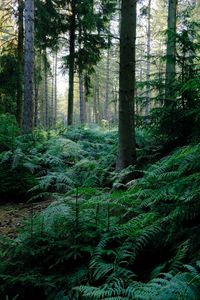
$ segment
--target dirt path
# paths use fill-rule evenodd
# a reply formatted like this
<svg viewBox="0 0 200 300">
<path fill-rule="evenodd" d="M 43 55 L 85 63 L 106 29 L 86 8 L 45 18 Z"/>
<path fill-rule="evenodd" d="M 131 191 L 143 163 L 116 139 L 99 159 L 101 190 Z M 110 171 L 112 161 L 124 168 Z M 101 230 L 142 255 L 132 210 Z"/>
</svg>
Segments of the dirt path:
<svg viewBox="0 0 200 300">
<path fill-rule="evenodd" d="M 34 213 L 34 214 L 40 212 L 45 208 L 51 203 L 51 200 L 47 200 L 42 202 L 33 204 L 33 206 L 30 204 L 18 203 L 20 204 L 10 203 L 0 205 L 0 235 L 5 235 L 11 237 L 15 237 L 16 235 L 17 228 L 21 226 L 22 222 L 22 220 L 32 215 L 32 208 Z"/>
</svg>

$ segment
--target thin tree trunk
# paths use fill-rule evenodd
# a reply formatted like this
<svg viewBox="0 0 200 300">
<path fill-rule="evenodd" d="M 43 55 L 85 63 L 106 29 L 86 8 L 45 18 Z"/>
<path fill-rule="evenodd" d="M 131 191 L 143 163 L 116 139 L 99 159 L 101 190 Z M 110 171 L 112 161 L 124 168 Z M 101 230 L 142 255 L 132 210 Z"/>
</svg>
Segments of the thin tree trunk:
<svg viewBox="0 0 200 300">
<path fill-rule="evenodd" d="M 169 0 L 168 9 L 168 27 L 167 48 L 166 69 L 165 95 L 165 105 L 168 106 L 172 104 L 175 99 L 174 85 L 175 77 L 175 69 L 176 61 L 175 63 L 176 53 L 176 20 L 177 4 L 177 0 Z"/>
<path fill-rule="evenodd" d="M 118 120 L 118 116 L 117 118 L 118 114 L 118 98 L 117 93 L 118 93 L 116 85 L 114 84 L 113 88 L 113 92 L 114 106 L 114 114 L 113 121 L 115 126 L 117 122 Z"/>
<path fill-rule="evenodd" d="M 150 59 L 151 37 L 151 4 L 151 0 L 149 0 L 148 6 L 148 10 L 147 23 L 148 21 L 147 30 L 147 57 L 146 74 L 146 80 L 147 84 L 146 93 L 146 109 L 145 114 L 148 115 L 150 111 L 150 104 L 151 98 L 149 86 L 150 76 Z"/>
<path fill-rule="evenodd" d="M 135 76 L 135 52 L 136 30 L 136 4 L 137 0 L 122 0 L 121 15 L 120 45 L 120 67 L 119 90 L 119 136 L 118 153 L 118 157 L 116 167 L 117 170 L 120 170 L 134 164 L 136 160 L 135 131 L 134 116 Z"/>
<path fill-rule="evenodd" d="M 36 80 L 36 77 L 35 79 L 34 85 L 35 89 L 35 93 L 34 91 L 35 97 L 35 102 L 34 117 L 34 126 L 37 127 L 38 123 L 38 96 L 39 88 L 39 84 Z"/>
<path fill-rule="evenodd" d="M 88 122 L 88 113 L 87 108 L 86 99 L 85 99 L 84 103 L 85 105 L 85 109 L 84 107 L 85 113 L 85 124 L 89 123 Z"/>
<path fill-rule="evenodd" d="M 17 95 L 17 99 L 16 118 L 18 123 L 21 128 L 22 126 L 22 118 L 23 98 L 23 60 L 24 50 L 23 41 L 24 37 L 23 18 L 23 13 L 24 5 L 23 0 L 18 0 L 18 43 L 17 47 L 18 59 L 18 74 Z"/>
<path fill-rule="evenodd" d="M 109 98 L 110 88 L 109 90 L 110 86 L 110 50 L 108 47 L 107 51 L 106 64 L 106 88 L 105 103 L 104 116 L 105 120 L 108 120 L 109 118 Z"/>
<path fill-rule="evenodd" d="M 97 103 L 98 92 L 96 84 L 99 84 L 97 83 L 96 83 L 94 88 L 94 92 L 93 103 L 94 113 L 95 123 L 98 124 L 99 124 L 98 116 L 98 112 Z"/>
<path fill-rule="evenodd" d="M 54 87 L 55 85 L 54 90 L 54 126 L 56 125 L 57 121 L 57 57 L 58 59 L 57 54 L 57 53 L 56 51 L 55 58 L 55 62 L 54 77 Z"/>
<path fill-rule="evenodd" d="M 140 100 L 140 104 L 138 100 L 137 99 L 136 107 L 136 111 L 138 115 L 143 115 L 143 105 L 142 105 Z M 143 80 L 143 69 L 142 62 L 140 62 L 140 68 L 139 75 L 140 73 L 139 78 L 140 84 Z M 138 91 L 136 88 L 136 94 L 138 97 Z M 141 92 L 140 89 L 139 92 Z"/>
<path fill-rule="evenodd" d="M 85 106 L 84 91 L 84 87 L 83 89 L 84 83 L 84 78 L 83 74 L 79 74 L 79 89 L 80 105 L 80 123 L 83 124 L 85 123 Z"/>
<path fill-rule="evenodd" d="M 101 120 L 100 111 L 101 111 L 100 107 L 100 103 L 99 86 L 99 79 L 98 74 L 95 74 L 95 82 L 94 89 L 93 106 L 94 110 L 95 122 L 96 124 L 100 124 L 100 118 Z"/>
<path fill-rule="evenodd" d="M 54 108 L 55 104 L 53 103 L 55 103 L 54 98 L 55 93 L 54 92 L 54 88 L 55 88 L 54 84 L 55 78 L 54 80 L 55 69 L 54 71 L 55 65 L 55 57 L 53 54 L 52 70 L 52 78 L 51 93 L 51 110 L 50 121 L 50 125 L 53 126 L 54 122 Z"/>
<path fill-rule="evenodd" d="M 75 57 L 74 59 L 75 53 L 75 28 L 76 24 L 75 13 L 75 5 L 74 0 L 72 1 L 71 10 L 72 10 L 70 18 L 70 26 L 69 51 L 69 82 L 68 101 L 68 114 L 67 123 L 68 125 L 72 125 L 73 123 L 73 118 L 74 94 L 74 67 Z"/>
<path fill-rule="evenodd" d="M 25 0 L 25 51 L 24 74 L 24 100 L 23 123 L 23 128 L 24 132 L 31 132 L 33 129 L 33 109 L 34 105 L 33 101 L 34 97 L 33 95 L 34 83 L 33 84 L 34 78 L 34 0 Z"/>
<path fill-rule="evenodd" d="M 39 96 L 40 80 L 42 65 L 42 59 L 41 52 L 39 52 L 38 55 L 38 68 L 35 68 L 34 77 L 35 77 L 34 82 L 34 88 L 35 101 L 34 118 L 34 126 L 37 127 L 38 125 L 38 121 L 39 113 L 38 115 L 39 109 Z"/>
<path fill-rule="evenodd" d="M 45 102 L 45 129 L 48 129 L 49 125 L 49 109 L 48 105 L 49 107 L 48 99 L 49 101 L 48 96 L 48 75 L 47 58 L 47 52 L 45 47 L 44 54 L 44 78 L 45 92 L 44 90 L 45 96 L 44 94 Z"/>
<path fill-rule="evenodd" d="M 87 102 L 86 101 L 87 105 L 88 119 L 88 121 L 87 119 L 89 126 L 92 122 L 92 112 L 91 103 Z"/>
<path fill-rule="evenodd" d="M 97 74 L 96 81 L 96 98 L 97 114 L 97 124 L 100 124 L 101 120 L 102 119 L 103 119 L 101 107 L 100 102 L 100 83 L 99 85 L 100 81 L 99 81 L 100 79 L 98 75 Z"/>
</svg>

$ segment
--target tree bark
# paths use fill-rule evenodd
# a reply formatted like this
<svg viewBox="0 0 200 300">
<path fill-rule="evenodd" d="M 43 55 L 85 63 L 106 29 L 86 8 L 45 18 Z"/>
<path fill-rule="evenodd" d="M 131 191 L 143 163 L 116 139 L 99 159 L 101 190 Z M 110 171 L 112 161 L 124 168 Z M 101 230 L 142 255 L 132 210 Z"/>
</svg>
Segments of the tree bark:
<svg viewBox="0 0 200 300">
<path fill-rule="evenodd" d="M 22 118 L 23 98 L 23 60 L 24 50 L 23 41 L 24 37 L 23 14 L 24 5 L 23 0 L 18 0 L 18 43 L 17 47 L 18 59 L 18 74 L 17 95 L 17 99 L 16 118 L 18 123 L 21 128 L 22 126 Z"/>
<path fill-rule="evenodd" d="M 49 103 L 48 90 L 48 75 L 47 58 L 47 52 L 45 47 L 44 54 L 44 83 L 45 87 L 44 91 L 45 95 L 44 94 L 45 104 L 45 129 L 47 130 L 49 127 L 49 105 L 48 101 Z"/>
<path fill-rule="evenodd" d="M 108 47 L 107 51 L 106 64 L 106 90 L 105 101 L 104 116 L 105 120 L 109 120 L 109 98 L 110 94 L 109 96 L 110 90 L 110 50 Z"/>
<path fill-rule="evenodd" d="M 80 105 L 80 122 L 81 124 L 85 124 L 85 105 L 84 90 L 84 78 L 83 74 L 79 74 L 79 89 Z"/>
<path fill-rule="evenodd" d="M 34 93 L 35 95 L 35 102 L 34 117 L 34 127 L 37 127 L 38 123 L 38 101 L 39 85 L 39 81 L 38 83 L 35 77 L 34 87 L 35 89 Z"/>
<path fill-rule="evenodd" d="M 55 62 L 54 77 L 54 126 L 56 126 L 57 120 L 57 61 L 58 57 L 57 52 L 56 50 L 55 57 Z"/>
<path fill-rule="evenodd" d="M 73 116 L 74 96 L 74 75 L 75 51 L 75 28 L 76 24 L 75 13 L 75 5 L 74 0 L 72 0 L 71 9 L 70 23 L 69 44 L 70 44 L 69 49 L 69 82 L 68 101 L 68 114 L 67 123 L 68 125 L 72 125 L 73 123 Z"/>
<path fill-rule="evenodd" d="M 25 0 L 25 51 L 24 74 L 24 100 L 23 123 L 23 129 L 25 133 L 31 132 L 33 129 L 33 109 L 34 105 L 33 101 L 34 97 L 33 95 L 34 83 L 34 0 Z"/>
<path fill-rule="evenodd" d="M 168 9 L 168 26 L 167 47 L 166 68 L 166 72 L 165 93 L 165 105 L 168 106 L 172 104 L 175 99 L 174 85 L 175 77 L 176 54 L 176 22 L 177 4 L 177 0 L 169 0 Z"/>
<path fill-rule="evenodd" d="M 150 103 L 151 99 L 150 98 L 151 96 L 149 87 L 150 75 L 150 57 L 151 51 L 150 53 L 151 43 L 151 8 L 151 0 L 149 0 L 148 5 L 147 25 L 147 57 L 146 74 L 146 80 L 147 84 L 146 91 L 146 102 L 145 109 L 146 107 L 145 114 L 148 115 L 150 111 Z"/>
<path fill-rule="evenodd" d="M 51 80 L 52 78 L 51 91 L 51 113 L 50 120 L 50 124 L 53 128 L 54 122 L 54 117 L 55 101 L 55 96 L 54 98 L 55 94 L 54 90 L 55 88 L 55 83 L 54 85 L 55 81 L 54 75 L 55 73 L 55 55 L 53 54 L 52 70 L 52 76 Z"/>
<path fill-rule="evenodd" d="M 116 167 L 117 170 L 121 170 L 135 163 L 136 159 L 135 133 L 134 114 L 134 105 L 135 83 L 135 52 L 136 30 L 136 4 L 137 0 L 122 0 L 121 11 L 121 19 L 120 42 L 120 67 L 119 90 L 119 136 L 118 153 L 118 157 Z"/>
<path fill-rule="evenodd" d="M 98 82 L 96 82 L 95 85 L 94 90 L 93 103 L 93 107 L 94 113 L 95 123 L 98 124 L 100 123 L 99 120 L 98 106 L 97 102 L 98 103 L 97 99 L 98 97 L 98 88 L 97 86 Z"/>
</svg>

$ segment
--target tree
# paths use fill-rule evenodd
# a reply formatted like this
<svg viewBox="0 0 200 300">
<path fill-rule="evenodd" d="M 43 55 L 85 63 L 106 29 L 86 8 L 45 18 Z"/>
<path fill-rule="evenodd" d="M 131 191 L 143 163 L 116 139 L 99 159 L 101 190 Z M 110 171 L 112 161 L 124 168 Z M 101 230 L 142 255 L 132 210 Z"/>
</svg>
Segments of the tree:
<svg viewBox="0 0 200 300">
<path fill-rule="evenodd" d="M 151 45 L 151 0 L 148 0 L 147 15 L 147 57 L 146 74 L 147 87 L 146 92 L 146 115 L 148 115 L 150 110 L 151 93 L 150 92 L 148 84 L 150 80 L 150 63 Z"/>
<path fill-rule="evenodd" d="M 109 105 L 110 89 L 110 51 L 109 46 L 107 50 L 106 61 L 106 84 L 105 95 L 105 99 L 104 116 L 105 120 L 109 120 Z M 110 44 L 109 40 L 108 39 L 108 44 Z"/>
<path fill-rule="evenodd" d="M 57 65 L 58 57 L 57 52 L 56 50 L 55 57 L 55 61 L 54 76 L 54 107 L 53 122 L 54 126 L 56 125 L 57 119 L 57 105 L 58 107 L 57 103 L 58 105 L 57 100 Z"/>
<path fill-rule="evenodd" d="M 47 129 L 54 123 L 57 118 L 57 115 L 52 116 L 52 101 L 50 101 L 50 96 L 48 82 L 48 76 L 52 77 L 52 74 L 50 73 L 51 67 L 49 57 L 50 49 L 53 54 L 58 52 L 60 42 L 61 34 L 65 33 L 68 27 L 68 25 L 66 21 L 66 17 L 64 13 L 65 1 L 61 1 L 57 0 L 54 1 L 50 0 L 40 1 L 42 0 L 36 0 L 35 3 L 37 8 L 35 18 L 35 44 L 37 49 L 38 49 L 37 53 L 40 57 L 42 54 L 43 64 L 43 68 L 39 68 L 41 72 L 41 79 L 44 79 L 43 99 L 43 103 L 37 105 L 38 107 L 38 112 L 45 115 L 41 118 L 43 121 L 43 126 Z M 55 78 L 54 82 L 55 86 L 55 95 L 57 92 L 57 79 L 54 73 Z M 57 71 L 57 53 L 56 56 L 56 69 L 55 74 Z M 57 99 L 55 99 L 55 106 L 57 111 Z"/>
<path fill-rule="evenodd" d="M 23 128 L 24 132 L 31 132 L 33 128 L 33 111 L 34 103 L 33 98 L 34 100 L 33 94 L 34 84 L 33 86 L 34 78 L 34 24 L 34 0 L 25 0 L 25 50 L 24 73 L 24 100 L 23 123 Z"/>
<path fill-rule="evenodd" d="M 176 20 L 177 4 L 177 0 L 169 0 L 168 7 L 168 18 L 167 39 L 167 47 L 166 68 L 166 72 L 165 93 L 165 105 L 168 106 L 171 104 L 174 99 L 175 95 L 174 94 L 174 88 L 175 74 L 176 54 Z"/>
<path fill-rule="evenodd" d="M 16 118 L 18 123 L 21 128 L 22 124 L 22 117 L 23 97 L 23 57 L 24 53 L 23 40 L 24 36 L 23 19 L 23 11 L 24 5 L 23 0 L 18 0 L 18 41 L 17 45 L 18 65 L 18 74 L 17 78 L 18 82 L 17 92 L 16 105 L 17 103 L 16 112 Z"/>
<path fill-rule="evenodd" d="M 122 0 L 121 9 L 121 19 L 120 42 L 120 67 L 119 90 L 119 133 L 118 156 L 116 169 L 120 170 L 134 164 L 136 160 L 135 130 L 134 117 L 134 104 L 135 82 L 135 52 L 136 30 L 136 0 Z"/>
<path fill-rule="evenodd" d="M 80 105 L 80 122 L 81 124 L 85 124 L 85 102 L 84 87 L 84 76 L 83 74 L 79 74 L 79 89 Z"/>
<path fill-rule="evenodd" d="M 75 59 L 75 40 L 76 20 L 76 8 L 75 1 L 73 0 L 71 2 L 71 14 L 69 20 L 69 83 L 68 102 L 68 112 L 67 123 L 68 125 L 72 125 L 73 123 L 73 111 L 74 91 L 74 79 Z"/>
<path fill-rule="evenodd" d="M 112 14 L 115 10 L 116 0 L 112 1 L 102 0 L 97 3 L 92 0 L 70 0 L 69 3 L 69 50 L 69 54 L 67 58 L 69 73 L 69 81 L 68 104 L 68 125 L 73 125 L 74 95 L 74 73 L 78 70 L 79 75 L 85 73 L 88 79 L 94 71 L 94 67 L 101 58 L 101 50 L 109 47 L 107 42 L 109 33 L 108 26 Z"/>
</svg>

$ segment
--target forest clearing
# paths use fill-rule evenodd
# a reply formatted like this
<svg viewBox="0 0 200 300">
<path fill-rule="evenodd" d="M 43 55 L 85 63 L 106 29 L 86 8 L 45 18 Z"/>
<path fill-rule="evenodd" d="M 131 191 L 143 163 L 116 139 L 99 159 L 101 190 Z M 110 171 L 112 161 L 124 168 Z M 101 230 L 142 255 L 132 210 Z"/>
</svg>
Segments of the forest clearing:
<svg viewBox="0 0 200 300">
<path fill-rule="evenodd" d="M 1 0 L 0 5 L 0 300 L 200 300 L 200 87 L 200 0 Z"/>
</svg>

